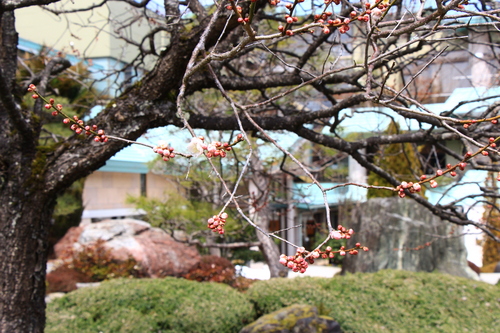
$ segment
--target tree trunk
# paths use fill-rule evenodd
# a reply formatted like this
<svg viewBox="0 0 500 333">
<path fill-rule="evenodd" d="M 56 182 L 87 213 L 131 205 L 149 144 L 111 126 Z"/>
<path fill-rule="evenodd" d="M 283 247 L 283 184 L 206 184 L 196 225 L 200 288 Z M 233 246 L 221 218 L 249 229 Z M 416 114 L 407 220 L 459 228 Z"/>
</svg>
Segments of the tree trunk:
<svg viewBox="0 0 500 333">
<path fill-rule="evenodd" d="M 31 332 L 43 332 L 45 321 L 45 283 L 48 231 L 55 202 L 55 194 L 46 190 L 45 179 L 47 162 L 46 154 L 37 148 L 40 129 L 40 116 L 21 109 L 21 102 L 15 92 L 15 76 L 17 57 L 17 45 L 18 41 L 13 12 L 0 12 L 0 107 L 0 156 L 0 333 Z"/>
<path fill-rule="evenodd" d="M 0 332 L 43 332 L 45 321 L 45 280 L 48 238 L 48 232 L 55 202 L 54 198 L 50 198 L 44 191 L 37 186 L 41 182 L 34 180 L 38 175 L 31 174 L 31 169 L 29 165 L 23 168 L 19 162 L 13 162 L 7 172 L 2 172 L 0 194 L 0 259 L 0 279 L 1 283 L 0 296 Z"/>
<path fill-rule="evenodd" d="M 271 237 L 269 237 L 261 232 L 256 230 L 258 240 L 262 243 L 259 247 L 263 254 L 270 271 L 271 278 L 278 277 L 287 277 L 288 272 L 286 267 L 279 263 L 280 252 L 278 247 Z M 269 222 L 267 218 L 262 218 L 264 211 L 260 211 L 254 218 L 254 222 L 265 231 L 268 232 L 268 222 Z"/>
</svg>

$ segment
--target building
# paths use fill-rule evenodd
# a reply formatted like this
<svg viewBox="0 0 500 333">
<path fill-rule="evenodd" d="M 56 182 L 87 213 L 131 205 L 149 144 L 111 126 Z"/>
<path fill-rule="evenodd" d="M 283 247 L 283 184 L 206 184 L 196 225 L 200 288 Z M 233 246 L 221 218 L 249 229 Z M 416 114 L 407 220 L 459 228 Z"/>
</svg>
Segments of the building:
<svg viewBox="0 0 500 333">
<path fill-rule="evenodd" d="M 108 96 L 114 96 L 131 83 L 153 64 L 153 59 L 147 57 L 137 64 L 137 48 L 129 46 L 129 42 L 140 43 L 143 37 L 157 24 L 155 20 L 158 16 L 152 7 L 149 11 L 149 20 L 145 18 L 141 10 L 125 3 L 112 1 L 88 11 L 77 11 L 63 15 L 56 15 L 60 12 L 82 7 L 70 0 L 64 0 L 48 6 L 31 6 L 16 11 L 16 26 L 20 34 L 18 49 L 35 55 L 45 51 L 48 55 L 64 54 L 73 64 L 82 63 L 88 68 L 96 82 L 95 87 L 102 97 L 101 103 L 105 104 Z M 173 188 L 174 184 L 167 176 L 160 176 L 149 171 L 148 163 L 156 157 L 152 151 L 140 147 L 130 146 L 121 151 L 107 161 L 106 165 L 86 178 L 83 195 L 84 210 L 82 220 L 87 221 L 138 215 L 143 214 L 125 201 L 128 196 L 145 195 L 149 197 L 163 198 L 165 189 Z M 157 33 L 154 38 L 159 52 L 166 43 L 165 34 Z M 93 6 L 99 1 L 87 1 L 84 6 Z M 102 107 L 96 106 L 91 113 L 97 113 Z"/>
</svg>

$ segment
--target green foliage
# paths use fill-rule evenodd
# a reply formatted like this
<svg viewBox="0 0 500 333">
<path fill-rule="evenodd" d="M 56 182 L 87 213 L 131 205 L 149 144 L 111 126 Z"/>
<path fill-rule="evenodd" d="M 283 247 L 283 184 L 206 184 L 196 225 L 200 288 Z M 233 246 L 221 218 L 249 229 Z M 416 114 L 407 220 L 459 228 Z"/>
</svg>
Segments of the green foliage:
<svg viewBox="0 0 500 333">
<path fill-rule="evenodd" d="M 262 252 L 260 251 L 251 250 L 248 248 L 236 248 L 231 251 L 231 256 L 230 258 L 233 263 L 238 264 L 243 264 L 243 265 L 248 263 L 251 261 L 257 262 L 261 262 L 265 261 L 265 259 Z"/>
<path fill-rule="evenodd" d="M 374 159 L 375 164 L 401 181 L 413 181 L 422 174 L 421 164 L 418 158 L 417 151 L 411 143 L 405 143 L 403 144 L 393 144 L 385 145 L 376 155 Z M 390 197 L 397 196 L 398 192 L 368 188 L 367 198 L 384 197 Z M 383 186 L 394 187 L 387 180 L 372 172 L 368 174 L 368 184 L 378 186 Z M 399 127 L 397 123 L 391 122 L 385 132 L 388 135 L 400 133 Z M 424 188 L 422 188 L 422 196 L 424 193 Z"/>
<path fill-rule="evenodd" d="M 486 236 L 483 245 L 482 272 L 493 272 L 498 262 L 500 262 L 500 244 L 493 239 Z M 491 231 L 495 236 L 500 237 L 500 212 L 491 205 L 487 205 L 483 217 L 483 219 L 490 228 Z M 496 192 L 498 192 L 498 183 L 494 174 L 490 172 L 487 179 L 487 186 L 491 187 Z M 498 205 L 498 201 L 494 198 L 488 198 L 495 206 Z"/>
<path fill-rule="evenodd" d="M 148 198 L 143 196 L 137 197 L 128 197 L 126 201 L 133 204 L 139 209 L 143 209 L 146 213 L 144 220 L 148 222 L 153 226 L 162 228 L 169 231 L 178 230 L 182 230 L 190 234 L 196 231 L 208 229 L 206 227 L 207 219 L 215 214 L 211 204 L 207 202 L 193 201 L 186 199 L 182 194 L 172 192 L 165 195 L 166 199 Z"/>
<path fill-rule="evenodd" d="M 437 273 L 430 273 L 387 270 L 371 274 L 358 274 L 343 276 L 337 276 L 331 279 L 315 278 L 277 279 L 255 282 L 246 293 L 255 306 L 258 315 L 266 314 L 281 308 L 297 303 L 307 304 L 317 306 L 324 314 L 332 317 L 339 322 L 344 332 L 462 332 L 496 332 L 500 324 L 500 301 L 500 288 L 485 283 Z"/>
<path fill-rule="evenodd" d="M 162 279 L 118 279 L 105 282 L 98 287 L 80 289 L 50 303 L 47 308 L 47 323 L 45 332 L 78 332 L 82 333 L 109 332 L 187 332 L 206 333 L 210 332 L 227 333 L 237 332 L 244 326 L 255 319 L 253 308 L 246 296 L 226 285 L 214 283 L 200 283 L 183 279 L 169 278 Z"/>
<path fill-rule="evenodd" d="M 48 304 L 46 332 L 230 332 L 236 332 L 259 316 L 295 304 L 307 304 L 316 306 L 321 314 L 332 317 L 339 322 L 344 332 L 374 333 L 383 332 L 496 332 L 500 322 L 500 288 L 485 283 L 437 273 L 431 273 L 387 270 L 371 274 L 358 274 L 334 277 L 330 279 L 316 278 L 275 279 L 254 282 L 244 295 L 223 284 L 213 283 L 200 283 L 177 278 L 154 279 L 118 279 L 104 282 L 100 287 L 80 289 Z"/>
<path fill-rule="evenodd" d="M 81 215 L 83 211 L 83 203 L 82 196 L 85 179 L 80 179 L 72 184 L 65 192 L 58 196 L 57 200 L 57 204 L 53 215 L 54 221 L 50 231 L 51 239 L 53 243 L 64 236 L 68 229 L 79 224 L 81 219 Z"/>
</svg>

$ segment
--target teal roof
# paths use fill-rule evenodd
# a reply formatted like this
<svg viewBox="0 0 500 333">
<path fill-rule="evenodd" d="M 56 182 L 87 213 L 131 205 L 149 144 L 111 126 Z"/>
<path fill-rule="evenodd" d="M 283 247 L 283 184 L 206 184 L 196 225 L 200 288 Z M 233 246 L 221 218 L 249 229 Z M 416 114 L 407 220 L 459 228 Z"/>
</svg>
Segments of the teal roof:
<svg viewBox="0 0 500 333">
<path fill-rule="evenodd" d="M 148 173 L 148 162 L 154 159 L 156 154 L 150 149 L 146 147 L 141 146 L 137 145 L 132 145 L 123 149 L 116 154 L 110 159 L 106 163 L 106 165 L 100 168 L 99 171 L 109 172 L 132 173 Z"/>
<path fill-rule="evenodd" d="M 294 195 L 293 197 L 294 201 L 298 202 L 295 206 L 300 209 L 312 209 L 324 207 L 324 198 L 321 190 L 315 184 L 309 183 L 295 183 L 293 189 Z M 339 187 L 326 192 L 327 196 L 327 201 L 329 206 L 334 206 L 342 204 L 348 201 L 365 201 L 366 199 L 367 189 L 359 186 L 342 186 L 344 187 Z M 337 185 L 341 185 L 343 183 L 330 183 L 325 182 L 320 184 L 325 189 L 331 188 Z"/>
</svg>

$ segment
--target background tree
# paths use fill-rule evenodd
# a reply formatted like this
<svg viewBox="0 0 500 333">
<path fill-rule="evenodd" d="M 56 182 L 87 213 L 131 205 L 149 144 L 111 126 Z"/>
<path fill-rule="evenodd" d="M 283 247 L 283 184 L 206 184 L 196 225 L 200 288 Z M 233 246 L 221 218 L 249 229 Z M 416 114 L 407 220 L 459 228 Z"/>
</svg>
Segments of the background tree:
<svg viewBox="0 0 500 333">
<path fill-rule="evenodd" d="M 391 144 L 383 146 L 381 149 L 373 153 L 374 163 L 388 172 L 394 177 L 398 179 L 414 179 L 423 174 L 417 152 L 413 144 L 409 143 L 403 143 L 399 144 Z M 370 172 L 368 178 L 368 184 L 379 186 L 391 186 L 391 183 L 374 172 Z M 393 191 L 383 191 L 372 188 L 368 188 L 367 198 L 380 197 L 390 197 L 398 195 L 398 193 Z M 399 127 L 396 122 L 391 122 L 385 132 L 388 135 L 395 135 L 400 133 Z"/>
<path fill-rule="evenodd" d="M 496 267 L 500 261 L 500 243 L 491 238 L 485 238 L 483 245 L 483 249 L 482 272 L 494 272 Z M 498 237 L 500 234 L 500 214 L 497 208 L 497 198 L 488 198 L 492 201 L 488 203 L 483 216 L 487 225 L 490 225 L 497 229 L 492 232 Z M 489 173 L 487 184 L 493 192 L 498 192 L 498 182 L 493 173 Z"/>
<path fill-rule="evenodd" d="M 363 151 L 386 144 L 407 142 L 433 145 L 452 140 L 460 140 L 472 153 L 465 156 L 450 149 L 443 150 L 459 162 L 480 170 L 499 171 L 495 146 L 500 134 L 497 126 L 499 94 L 472 97 L 434 113 L 423 103 L 413 85 L 418 78 L 430 73 L 436 79 L 445 77 L 441 60 L 460 53 L 473 62 L 471 67 L 482 65 L 490 74 L 477 76 L 473 70 L 469 76 L 473 85 L 494 83 L 491 74 L 498 72 L 498 49 L 495 39 L 499 17 L 497 2 L 452 0 L 428 3 L 415 1 L 381 1 L 370 4 L 336 0 L 312 2 L 311 6 L 303 7 L 300 1 L 279 4 L 275 1 L 217 3 L 206 8 L 197 1 L 165 1 L 157 14 L 145 9 L 154 2 L 148 0 L 96 1 L 77 4 L 55 0 L 1 0 L 0 5 L 0 140 L 0 289 L 0 332 L 42 332 L 44 325 L 44 291 L 49 227 L 57 196 L 78 180 L 104 165 L 106 160 L 131 142 L 117 139 L 135 140 L 149 128 L 171 125 L 186 129 L 195 135 L 194 129 L 240 131 L 247 142 L 250 134 L 265 138 L 295 162 L 323 193 L 327 191 L 300 161 L 273 139 L 273 131 L 287 131 L 307 140 L 347 154 L 368 170 L 386 179 L 394 189 L 409 179 L 399 179 L 375 163 Z M 70 67 L 69 61 L 59 56 L 51 57 L 42 71 L 30 73 L 30 77 L 22 81 L 15 80 L 18 56 L 17 12 L 26 6 L 51 5 L 42 7 L 60 18 L 118 4 L 129 7 L 137 19 L 121 22 L 114 32 L 122 41 L 136 47 L 136 55 L 123 70 L 136 75 L 136 85 L 125 79 L 115 97 L 89 123 L 105 131 L 109 142 L 95 142 L 95 136 L 72 135 L 47 149 L 39 144 L 47 111 L 39 97 L 32 108 L 22 102 L 30 84 L 36 85 L 36 92 L 42 96 L 59 98 L 50 88 L 49 81 Z M 351 115 L 361 122 L 366 121 L 366 113 L 345 113 L 346 109 L 375 106 L 382 117 L 398 116 L 418 125 L 419 130 L 387 136 L 371 129 L 371 137 L 351 141 L 344 140 L 339 132 Z M 405 188 L 398 189 L 446 221 L 460 225 L 473 224 L 493 236 L 492 226 L 480 224 L 455 207 L 457 203 L 435 205 L 413 192 L 417 187 Z M 248 224 L 258 227 L 241 207 L 235 189 L 224 186 L 224 179 L 219 177 L 227 197 L 224 205 L 232 204 Z M 204 104 L 190 108 L 189 100 L 200 95 L 218 95 L 222 106 L 216 110 L 207 110 Z M 128 38 L 126 29 L 137 22 L 141 16 L 152 28 L 138 40 Z M 436 185 L 437 173 L 420 180 L 411 179 L 421 186 Z M 486 107 L 479 109 L 471 106 L 466 113 L 459 109 L 470 102 L 487 102 Z M 240 173 L 246 173 L 253 153 L 252 149 L 242 160 Z M 303 101 L 321 100 L 329 102 L 306 109 Z M 442 171 L 445 175 L 466 166 L 458 164 Z M 94 25 L 88 19 L 79 25 Z M 161 34 L 164 45 L 156 44 Z M 184 147 L 176 147 L 176 152 L 183 153 Z M 329 207 L 325 205 L 326 215 L 329 220 Z M 148 72 L 146 63 L 153 64 Z M 446 79 L 449 86 L 455 81 Z"/>
</svg>

